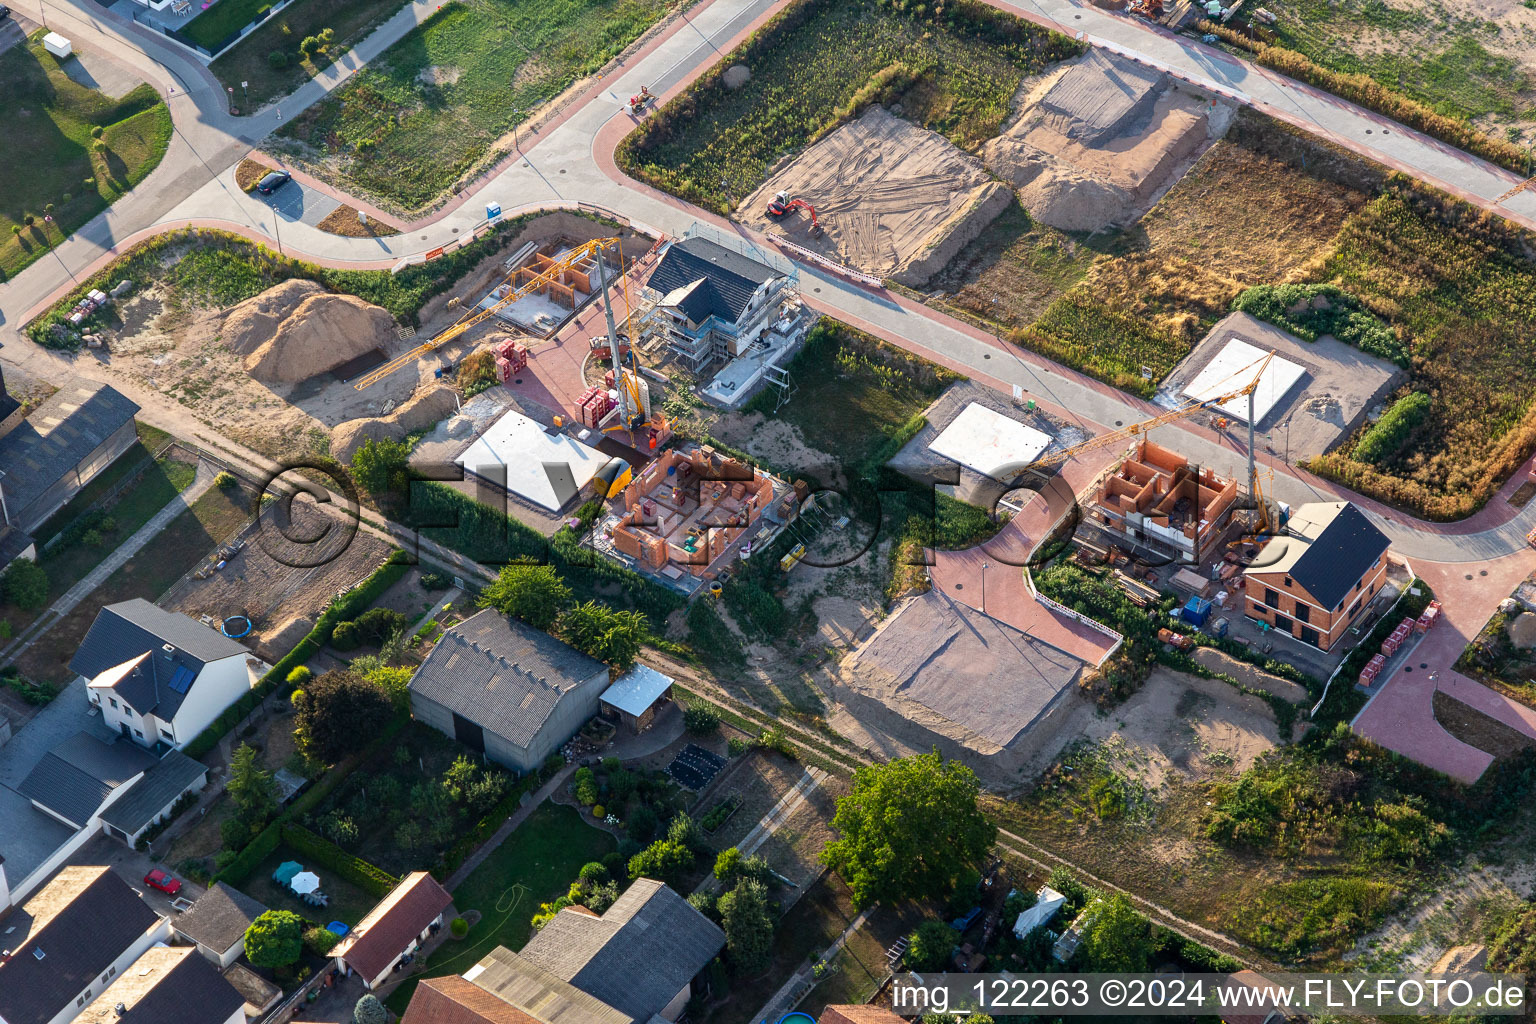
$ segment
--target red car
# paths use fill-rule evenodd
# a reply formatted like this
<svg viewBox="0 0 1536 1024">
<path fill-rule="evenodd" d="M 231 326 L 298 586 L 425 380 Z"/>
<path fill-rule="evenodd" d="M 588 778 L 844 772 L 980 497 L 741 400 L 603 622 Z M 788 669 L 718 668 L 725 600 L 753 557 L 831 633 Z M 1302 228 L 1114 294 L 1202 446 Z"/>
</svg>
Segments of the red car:
<svg viewBox="0 0 1536 1024">
<path fill-rule="evenodd" d="M 151 887 L 173 896 L 177 894 L 182 886 L 182 882 L 160 869 L 154 869 L 144 877 L 143 882 Z"/>
</svg>

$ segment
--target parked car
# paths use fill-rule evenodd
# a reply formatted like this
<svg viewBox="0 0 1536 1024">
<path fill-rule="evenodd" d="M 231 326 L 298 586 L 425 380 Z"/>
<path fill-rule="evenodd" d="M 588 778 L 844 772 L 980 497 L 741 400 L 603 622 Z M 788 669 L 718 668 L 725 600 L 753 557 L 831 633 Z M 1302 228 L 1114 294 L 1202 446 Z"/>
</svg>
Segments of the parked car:
<svg viewBox="0 0 1536 1024">
<path fill-rule="evenodd" d="M 8 18 L 11 12 L 9 7 L 3 4 L 0 4 L 0 19 Z"/>
<path fill-rule="evenodd" d="M 173 896 L 177 894 L 182 886 L 182 882 L 160 869 L 152 869 L 143 879 L 144 884 Z"/>
<path fill-rule="evenodd" d="M 257 191 L 263 194 L 271 194 L 292 179 L 291 173 L 287 171 L 273 171 L 261 179 L 256 186 Z"/>
</svg>

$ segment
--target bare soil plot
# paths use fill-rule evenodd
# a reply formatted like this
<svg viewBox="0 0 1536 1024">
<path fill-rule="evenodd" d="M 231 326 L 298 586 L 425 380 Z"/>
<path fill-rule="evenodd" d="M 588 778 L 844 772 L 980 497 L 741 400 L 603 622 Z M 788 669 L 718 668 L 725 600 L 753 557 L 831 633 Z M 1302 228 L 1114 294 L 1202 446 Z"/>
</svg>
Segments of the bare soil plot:
<svg viewBox="0 0 1536 1024">
<path fill-rule="evenodd" d="M 797 244 L 879 278 L 892 277 L 905 284 L 921 285 L 1009 203 L 1008 191 L 990 180 L 980 163 L 943 137 L 903 120 L 874 105 L 862 117 L 833 131 L 782 168 L 742 203 L 738 219 L 751 227 L 787 237 Z M 818 238 L 811 231 L 810 215 L 800 210 L 778 219 L 766 215 L 766 206 L 781 190 L 812 205 L 825 234 Z"/>
<path fill-rule="evenodd" d="M 233 614 L 249 617 L 253 632 L 241 640 L 269 664 L 286 654 L 335 595 L 368 575 L 389 553 L 390 545 L 361 529 L 353 536 L 341 516 L 299 498 L 292 503 L 292 519 L 283 514 L 281 501 L 272 503 L 235 541 L 241 549 L 224 559 L 223 569 L 203 564 L 204 579 L 189 575 L 167 596 L 163 606 L 196 618 L 209 615 L 216 623 Z M 300 541 L 320 538 L 321 544 L 293 543 L 288 537 Z"/>
<path fill-rule="evenodd" d="M 803 766 L 778 754 L 759 750 L 743 755 L 744 761 L 734 766 L 725 785 L 713 789 L 695 809 L 696 820 L 724 801 L 738 800 L 739 804 L 729 819 L 707 838 L 716 851 L 743 844 L 756 830 L 763 817 L 782 805 L 782 811 L 767 838 L 756 843 L 753 852 L 764 857 L 773 869 L 802 887 L 780 896 L 782 904 L 793 902 L 821 869 L 817 858 L 822 848 L 834 838 L 829 826 L 838 796 L 847 790 L 845 782 L 831 775 L 813 789 Z"/>
</svg>

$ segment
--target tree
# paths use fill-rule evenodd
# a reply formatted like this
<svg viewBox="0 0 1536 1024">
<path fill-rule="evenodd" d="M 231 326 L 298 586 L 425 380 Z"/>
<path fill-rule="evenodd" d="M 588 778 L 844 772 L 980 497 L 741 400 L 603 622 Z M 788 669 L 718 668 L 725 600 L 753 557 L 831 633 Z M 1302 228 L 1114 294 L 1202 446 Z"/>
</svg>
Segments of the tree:
<svg viewBox="0 0 1536 1024">
<path fill-rule="evenodd" d="M 295 733 L 306 753 L 328 764 L 362 748 L 376 736 L 390 720 L 394 713 L 389 697 L 378 687 L 349 671 L 331 670 L 314 679 L 301 694 L 295 693 Z"/>
<path fill-rule="evenodd" d="M 389 1018 L 389 1013 L 380 1001 L 372 993 L 361 996 L 355 1005 L 352 1018 L 354 1024 L 388 1024 Z"/>
<path fill-rule="evenodd" d="M 378 495 L 388 491 L 404 492 L 404 477 L 410 448 L 402 442 L 386 438 L 377 440 L 365 440 L 352 456 L 353 474 L 360 486 L 371 494 Z M 309 56 L 312 51 L 305 51 L 305 56 Z"/>
<path fill-rule="evenodd" d="M 237 809 L 240 819 L 247 823 L 265 823 L 278 808 L 279 789 L 273 773 L 263 769 L 258 762 L 256 749 L 247 743 L 243 743 L 233 752 L 230 762 L 230 774 L 226 789 Z"/>
<path fill-rule="evenodd" d="M 674 881 L 694 864 L 694 854 L 687 846 L 670 839 L 659 839 L 632 857 L 627 868 L 631 879 L 649 877 L 668 882 Z"/>
<path fill-rule="evenodd" d="M 774 921 L 768 906 L 766 890 L 761 883 L 751 879 L 741 879 L 731 891 L 720 898 L 718 906 L 726 936 L 727 953 L 733 967 L 742 974 L 755 975 L 766 969 L 770 961 L 774 927 Z"/>
<path fill-rule="evenodd" d="M 0 597 L 22 610 L 34 610 L 42 607 L 47 601 L 49 586 L 49 578 L 45 570 L 30 559 L 20 558 L 12 562 L 0 578 Z"/>
<path fill-rule="evenodd" d="M 644 616 L 634 611 L 615 611 L 592 600 L 564 611 L 558 620 L 558 632 L 566 642 L 593 657 L 621 670 L 626 670 L 633 665 L 639 654 L 648 633 Z"/>
<path fill-rule="evenodd" d="M 738 847 L 733 846 L 721 851 L 717 856 L 713 871 L 715 878 L 722 883 L 727 882 L 739 872 L 743 856 Z"/>
<path fill-rule="evenodd" d="M 918 972 L 938 971 L 944 968 L 952 956 L 956 943 L 956 933 L 943 921 L 931 919 L 921 923 L 910 938 L 905 961 L 911 970 Z"/>
<path fill-rule="evenodd" d="M 481 607 L 494 607 L 504 614 L 518 618 L 538 629 L 549 631 L 571 599 L 572 591 L 550 565 L 511 564 L 502 568 L 497 580 L 484 590 L 479 600 Z"/>
<path fill-rule="evenodd" d="M 832 824 L 839 837 L 822 851 L 823 861 L 842 875 L 860 908 L 882 900 L 943 898 L 951 891 L 964 870 L 980 861 L 992 847 L 998 830 L 978 809 L 979 782 L 973 771 L 956 761 L 945 762 L 937 752 L 898 759 L 883 765 L 860 767 L 855 773 L 851 791 L 839 800 Z"/>
<path fill-rule="evenodd" d="M 285 967 L 297 961 L 302 956 L 304 921 L 291 911 L 267 910 L 255 919 L 245 932 L 245 954 L 253 965 L 270 968 Z"/>
<path fill-rule="evenodd" d="M 1083 938 L 1079 953 L 1088 969 L 1097 972 L 1141 972 L 1147 970 L 1155 946 L 1147 918 L 1137 911 L 1127 896 L 1122 893 L 1101 901 L 1091 912 L 1091 918 L 1083 933 Z"/>
</svg>

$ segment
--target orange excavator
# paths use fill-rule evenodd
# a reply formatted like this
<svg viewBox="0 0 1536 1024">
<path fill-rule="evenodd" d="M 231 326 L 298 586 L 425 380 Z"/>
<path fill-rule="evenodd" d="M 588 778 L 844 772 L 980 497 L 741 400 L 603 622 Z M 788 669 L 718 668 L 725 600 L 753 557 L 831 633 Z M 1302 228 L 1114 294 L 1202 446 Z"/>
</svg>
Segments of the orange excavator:
<svg viewBox="0 0 1536 1024">
<path fill-rule="evenodd" d="M 815 209 L 809 202 L 800 198 L 790 199 L 788 191 L 783 189 L 767 205 L 766 214 L 775 219 L 780 219 L 799 209 L 803 209 L 809 214 L 811 222 L 810 233 L 811 237 L 818 237 L 823 233 Z"/>
</svg>

